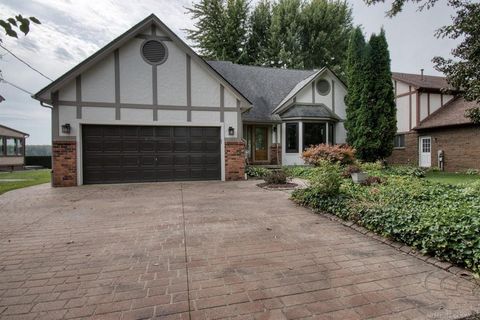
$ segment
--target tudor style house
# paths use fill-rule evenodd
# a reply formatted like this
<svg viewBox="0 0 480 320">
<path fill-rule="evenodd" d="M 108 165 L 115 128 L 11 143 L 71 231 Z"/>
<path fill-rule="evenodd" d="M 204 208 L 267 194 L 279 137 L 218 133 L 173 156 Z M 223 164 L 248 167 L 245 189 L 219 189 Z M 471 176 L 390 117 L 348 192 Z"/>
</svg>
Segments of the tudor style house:
<svg viewBox="0 0 480 320">
<path fill-rule="evenodd" d="M 423 70 L 421 74 L 392 73 L 395 91 L 397 111 L 397 135 L 395 139 L 395 148 L 389 160 L 390 163 L 417 165 L 426 168 L 435 166 L 447 171 L 464 171 L 470 169 L 480 169 L 480 128 L 465 117 L 465 110 L 479 105 L 475 103 L 466 101 L 458 95 L 459 92 L 451 88 L 444 77 L 423 75 Z"/>
<path fill-rule="evenodd" d="M 33 96 L 44 106 L 52 109 L 52 181 L 54 186 L 72 186 L 84 184 L 192 180 L 233 180 L 244 179 L 245 164 L 302 164 L 301 152 L 307 146 L 324 142 L 344 144 L 346 134 L 344 128 L 346 86 L 328 69 L 304 71 L 242 66 L 228 62 L 206 61 L 199 56 L 153 14 L 139 23 Z"/>
</svg>

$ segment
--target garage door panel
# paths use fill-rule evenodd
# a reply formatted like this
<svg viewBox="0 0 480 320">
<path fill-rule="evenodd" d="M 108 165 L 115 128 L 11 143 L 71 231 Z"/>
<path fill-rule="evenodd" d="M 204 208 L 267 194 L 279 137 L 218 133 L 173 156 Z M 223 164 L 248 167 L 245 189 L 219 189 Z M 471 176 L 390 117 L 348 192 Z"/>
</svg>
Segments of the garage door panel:
<svg viewBox="0 0 480 320">
<path fill-rule="evenodd" d="M 83 173 L 84 183 L 108 183 L 133 182 L 191 180 L 220 179 L 221 172 L 220 167 L 220 128 L 192 127 L 134 126 L 83 125 Z"/>
</svg>

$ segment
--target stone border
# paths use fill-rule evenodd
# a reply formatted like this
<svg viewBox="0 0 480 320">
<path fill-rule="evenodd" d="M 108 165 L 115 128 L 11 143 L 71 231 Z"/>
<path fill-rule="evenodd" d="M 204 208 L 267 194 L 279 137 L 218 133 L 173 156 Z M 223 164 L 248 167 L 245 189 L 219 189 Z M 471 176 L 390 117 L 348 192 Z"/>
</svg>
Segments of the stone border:
<svg viewBox="0 0 480 320">
<path fill-rule="evenodd" d="M 321 215 L 329 219 L 329 220 L 337 222 L 347 227 L 387 245 L 397 250 L 421 260 L 453 274 L 478 285 L 480 285 L 480 281 L 474 277 L 473 272 L 455 265 L 449 262 L 442 261 L 434 257 L 423 254 L 419 252 L 414 248 L 399 242 L 383 237 L 351 221 L 346 221 L 332 214 L 322 211 L 317 211 L 311 208 L 305 207 L 309 209 L 313 212 Z"/>
<path fill-rule="evenodd" d="M 265 181 L 264 183 L 256 184 L 257 187 L 267 190 L 272 191 L 277 191 L 294 190 L 299 187 L 299 185 L 295 183 L 289 182 L 283 185 L 268 185 Z"/>
</svg>

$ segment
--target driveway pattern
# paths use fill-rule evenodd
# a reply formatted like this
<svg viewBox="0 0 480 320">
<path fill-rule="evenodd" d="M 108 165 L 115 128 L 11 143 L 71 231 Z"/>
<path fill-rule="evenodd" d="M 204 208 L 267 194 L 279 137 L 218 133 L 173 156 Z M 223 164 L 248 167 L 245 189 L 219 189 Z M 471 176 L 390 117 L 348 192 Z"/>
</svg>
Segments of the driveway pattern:
<svg viewBox="0 0 480 320">
<path fill-rule="evenodd" d="M 85 318 L 112 319 L 145 319 L 155 317 L 166 319 L 410 319 L 454 319 L 480 311 L 480 291 L 478 286 L 339 224 L 292 203 L 285 192 L 264 190 L 256 187 L 254 181 L 236 182 L 165 183 L 97 186 L 56 189 L 43 185 L 10 192 L 0 196 L 0 319 L 56 319 Z"/>
</svg>

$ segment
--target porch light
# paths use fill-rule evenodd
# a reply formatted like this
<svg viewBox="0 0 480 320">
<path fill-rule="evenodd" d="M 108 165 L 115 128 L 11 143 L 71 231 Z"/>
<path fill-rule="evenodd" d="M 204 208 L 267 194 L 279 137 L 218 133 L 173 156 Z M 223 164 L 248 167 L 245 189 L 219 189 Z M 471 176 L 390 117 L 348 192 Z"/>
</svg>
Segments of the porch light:
<svg viewBox="0 0 480 320">
<path fill-rule="evenodd" d="M 62 133 L 66 134 L 70 134 L 71 130 L 71 127 L 69 123 L 65 124 L 61 126 L 62 132 Z"/>
<path fill-rule="evenodd" d="M 232 136 L 236 133 L 235 132 L 234 128 L 230 126 L 228 129 L 228 132 L 230 136 Z"/>
</svg>

